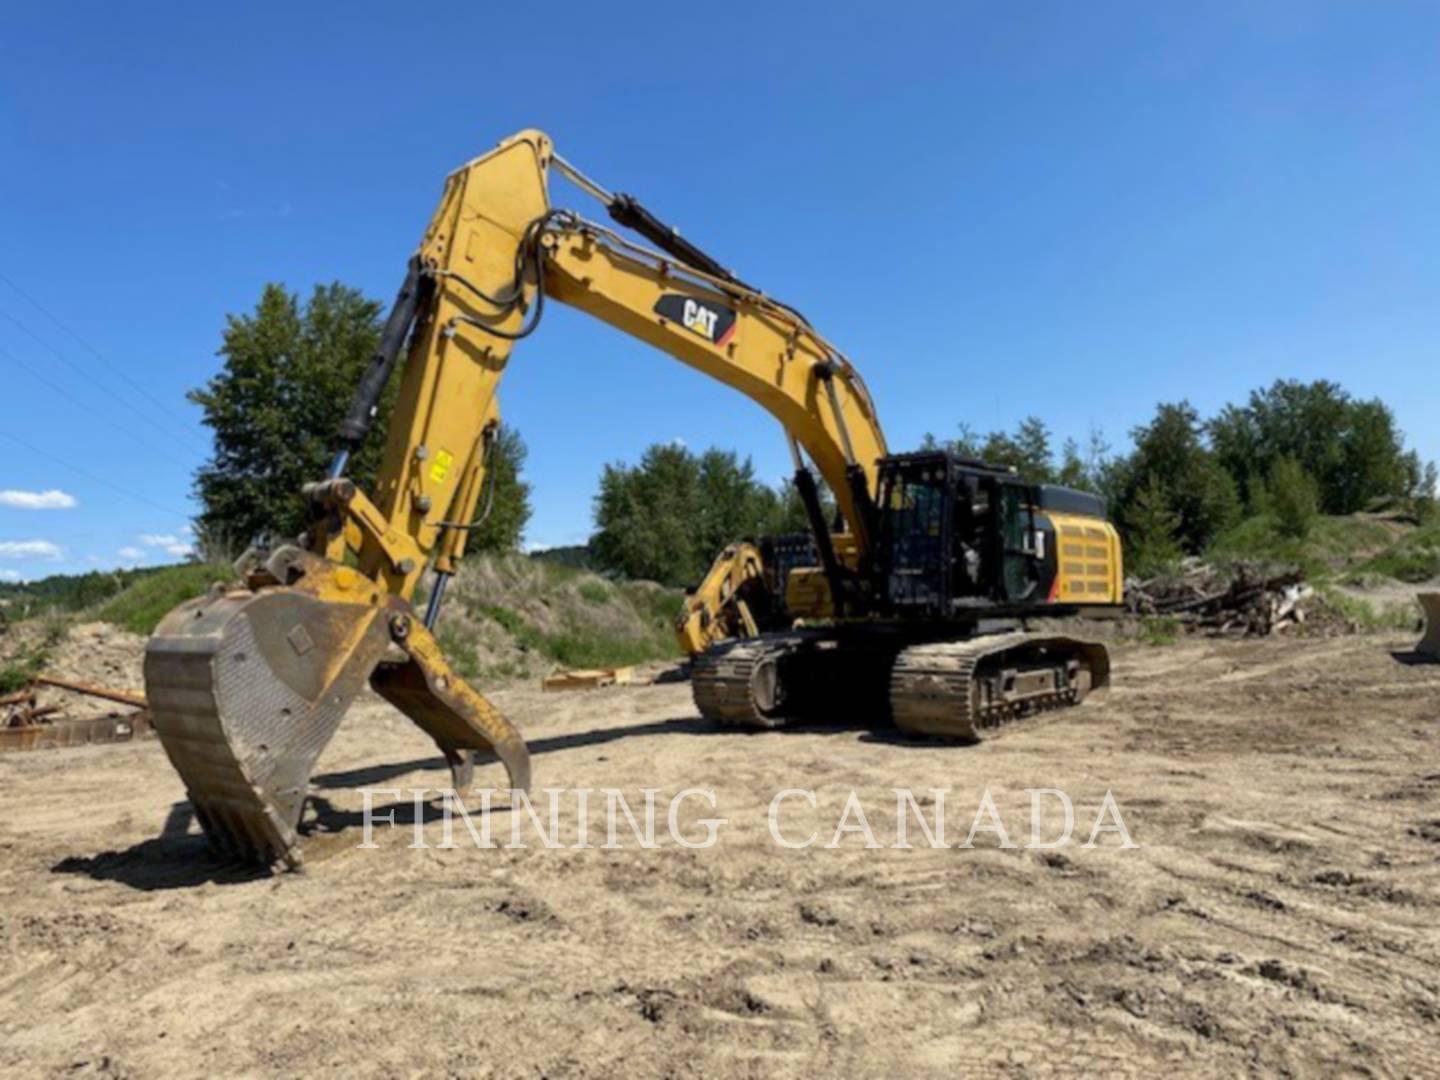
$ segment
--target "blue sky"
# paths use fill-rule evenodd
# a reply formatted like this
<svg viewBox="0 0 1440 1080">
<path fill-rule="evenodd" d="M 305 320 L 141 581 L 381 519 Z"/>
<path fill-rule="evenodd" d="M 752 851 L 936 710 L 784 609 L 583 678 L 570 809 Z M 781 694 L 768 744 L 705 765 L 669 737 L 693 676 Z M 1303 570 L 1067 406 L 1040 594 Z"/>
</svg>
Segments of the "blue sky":
<svg viewBox="0 0 1440 1080">
<path fill-rule="evenodd" d="M 1278 377 L 1334 378 L 1359 395 L 1384 397 L 1425 458 L 1440 458 L 1440 197 L 1440 7 L 1426 3 L 945 3 L 720 5 L 75 4 L 9 5 L 0 37 L 0 394 L 0 573 L 8 577 L 164 560 L 185 548 L 191 477 L 209 442 L 184 394 L 212 374 L 225 313 L 250 309 L 269 279 L 303 291 L 336 278 L 389 300 L 448 170 L 522 126 L 548 130 L 562 153 L 612 189 L 632 192 L 747 279 L 798 306 L 862 368 L 897 450 L 965 421 L 986 430 L 1038 412 L 1062 438 L 1098 427 L 1120 448 L 1158 401 L 1188 398 L 1206 413 Z M 776 481 L 788 468 L 776 425 L 747 400 L 575 313 L 551 307 L 543 331 L 518 349 L 502 392 L 504 415 L 529 442 L 534 545 L 582 541 L 600 468 L 662 440 L 738 448 Z M 557 201 L 599 210 L 558 185 Z"/>
</svg>

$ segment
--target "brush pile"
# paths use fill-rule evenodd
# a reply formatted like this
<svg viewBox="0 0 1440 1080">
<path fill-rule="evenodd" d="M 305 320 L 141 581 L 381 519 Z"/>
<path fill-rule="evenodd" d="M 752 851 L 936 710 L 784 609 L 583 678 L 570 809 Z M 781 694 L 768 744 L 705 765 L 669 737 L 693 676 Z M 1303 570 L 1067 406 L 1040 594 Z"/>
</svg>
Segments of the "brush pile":
<svg viewBox="0 0 1440 1080">
<path fill-rule="evenodd" d="M 1240 561 L 1221 567 L 1196 559 L 1186 559 L 1177 572 L 1146 580 L 1131 579 L 1125 586 L 1126 607 L 1134 615 L 1169 617 L 1178 620 L 1187 631 L 1217 636 L 1266 636 L 1306 621 L 1305 602 L 1314 594 L 1298 569 Z"/>
</svg>

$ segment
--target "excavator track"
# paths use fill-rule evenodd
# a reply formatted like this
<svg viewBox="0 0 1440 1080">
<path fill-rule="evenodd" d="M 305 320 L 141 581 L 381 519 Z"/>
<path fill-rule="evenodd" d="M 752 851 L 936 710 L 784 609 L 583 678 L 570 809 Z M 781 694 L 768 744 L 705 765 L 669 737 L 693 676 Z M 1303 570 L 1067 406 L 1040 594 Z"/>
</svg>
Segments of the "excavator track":
<svg viewBox="0 0 1440 1080">
<path fill-rule="evenodd" d="M 1011 720 L 1035 712 L 1081 704 L 1090 694 L 1103 691 L 1109 684 L 1109 656 L 1103 645 L 1064 637 L 1047 637 L 1021 631 L 981 636 L 963 641 L 914 645 L 899 652 L 890 677 L 890 711 L 897 727 L 913 734 L 975 741 Z"/>
<path fill-rule="evenodd" d="M 692 663 L 692 693 L 697 707 L 704 718 L 728 726 L 767 729 L 783 726 L 786 719 L 782 711 L 785 705 L 784 687 L 779 675 L 781 659 L 797 651 L 804 641 L 802 635 L 774 635 L 726 641 L 698 655 Z"/>
<path fill-rule="evenodd" d="M 694 659 L 691 689 L 702 717 L 727 726 L 772 730 L 794 719 L 817 720 L 864 717 L 883 727 L 888 719 L 910 734 L 974 741 L 1022 715 L 1079 704 L 1109 684 L 1109 657 L 1103 645 L 1072 638 L 1019 631 L 991 633 L 957 641 L 925 642 L 906 646 L 891 638 L 813 630 L 722 642 Z"/>
</svg>

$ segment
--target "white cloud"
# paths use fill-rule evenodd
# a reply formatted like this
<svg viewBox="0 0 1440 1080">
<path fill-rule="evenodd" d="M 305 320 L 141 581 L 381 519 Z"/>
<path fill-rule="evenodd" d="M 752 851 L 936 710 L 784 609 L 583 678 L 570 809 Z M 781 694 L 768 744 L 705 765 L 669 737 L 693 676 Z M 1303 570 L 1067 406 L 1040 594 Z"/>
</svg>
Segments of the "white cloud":
<svg viewBox="0 0 1440 1080">
<path fill-rule="evenodd" d="M 157 549 L 173 557 L 186 557 L 194 553 L 193 545 L 188 541 L 173 534 L 142 534 L 137 538 L 142 547 Z"/>
<path fill-rule="evenodd" d="M 17 582 L 21 580 L 21 576 L 19 572 L 12 569 L 0 569 L 0 580 L 13 582 Z"/>
<path fill-rule="evenodd" d="M 34 510 L 63 509 L 75 508 L 77 500 L 67 493 L 56 489 L 37 492 L 11 489 L 0 490 L 0 505 L 16 509 Z"/>
<path fill-rule="evenodd" d="M 53 542 L 45 540 L 26 540 L 24 541 L 8 541 L 0 542 L 0 558 L 23 559 L 39 559 L 58 561 L 63 557 L 63 550 Z"/>
<path fill-rule="evenodd" d="M 119 549 L 118 554 L 121 558 L 129 560 L 139 560 L 144 558 L 146 553 L 143 549 L 132 546 L 127 546 Z"/>
</svg>

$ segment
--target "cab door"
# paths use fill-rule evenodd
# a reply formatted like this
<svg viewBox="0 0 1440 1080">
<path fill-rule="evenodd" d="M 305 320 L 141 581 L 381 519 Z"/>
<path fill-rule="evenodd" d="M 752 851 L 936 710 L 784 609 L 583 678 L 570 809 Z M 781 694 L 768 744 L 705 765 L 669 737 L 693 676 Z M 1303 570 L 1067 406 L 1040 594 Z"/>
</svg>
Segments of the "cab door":
<svg viewBox="0 0 1440 1080">
<path fill-rule="evenodd" d="M 1002 601 L 1017 603 L 1040 599 L 1040 577 L 1034 545 L 1036 532 L 1034 517 L 1026 485 L 1007 480 L 997 483 L 996 512 L 1001 571 L 998 592 Z"/>
</svg>

